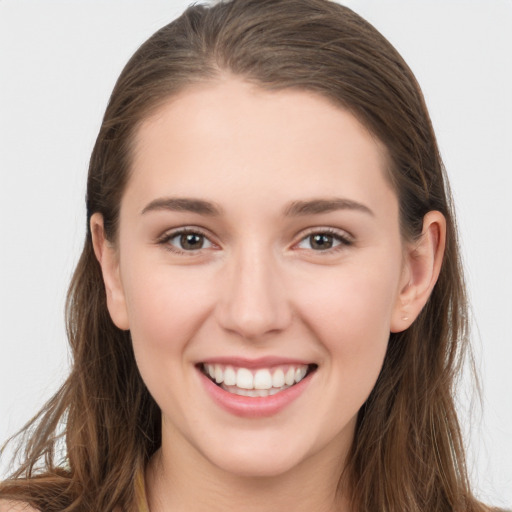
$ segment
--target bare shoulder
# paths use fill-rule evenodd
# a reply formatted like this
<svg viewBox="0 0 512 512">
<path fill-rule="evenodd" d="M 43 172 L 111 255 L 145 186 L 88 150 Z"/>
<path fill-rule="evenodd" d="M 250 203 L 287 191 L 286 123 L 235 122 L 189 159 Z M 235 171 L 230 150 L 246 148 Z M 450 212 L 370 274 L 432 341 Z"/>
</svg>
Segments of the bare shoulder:
<svg viewBox="0 0 512 512">
<path fill-rule="evenodd" d="M 18 501 L 0 500 L 0 512 L 39 512 L 38 510 L 32 507 L 25 503 Z"/>
</svg>

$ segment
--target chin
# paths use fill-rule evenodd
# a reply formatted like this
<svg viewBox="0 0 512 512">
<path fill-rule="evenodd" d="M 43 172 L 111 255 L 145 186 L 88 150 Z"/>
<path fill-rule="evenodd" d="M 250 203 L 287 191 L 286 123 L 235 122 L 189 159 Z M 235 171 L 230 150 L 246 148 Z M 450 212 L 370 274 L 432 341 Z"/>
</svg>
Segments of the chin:
<svg viewBox="0 0 512 512">
<path fill-rule="evenodd" d="M 300 464 L 300 459 L 296 456 L 274 453 L 270 453 L 264 452 L 246 454 L 242 456 L 238 454 L 229 455 L 221 460 L 211 460 L 211 462 L 224 472 L 229 473 L 235 476 L 245 478 L 274 478 L 285 474 L 291 471 Z"/>
</svg>

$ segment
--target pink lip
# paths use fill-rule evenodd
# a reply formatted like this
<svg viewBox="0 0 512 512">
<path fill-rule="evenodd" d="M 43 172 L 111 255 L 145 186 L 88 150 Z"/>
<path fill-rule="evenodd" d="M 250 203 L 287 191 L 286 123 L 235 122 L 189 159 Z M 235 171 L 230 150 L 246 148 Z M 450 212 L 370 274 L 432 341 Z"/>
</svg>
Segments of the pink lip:
<svg viewBox="0 0 512 512">
<path fill-rule="evenodd" d="M 254 418 L 259 418 L 271 416 L 281 411 L 301 395 L 305 391 L 311 380 L 313 372 L 308 375 L 298 383 L 274 395 L 263 397 L 249 397 L 233 394 L 226 391 L 212 381 L 199 369 L 198 370 L 202 383 L 207 392 L 218 405 L 228 412 L 239 417 Z M 234 364 L 231 359 L 229 364 Z M 223 364 L 219 360 L 218 364 Z"/>
<path fill-rule="evenodd" d="M 272 356 L 262 357 L 263 358 L 250 359 L 235 357 L 218 357 L 210 358 L 200 362 L 206 364 L 215 364 L 228 365 L 236 367 L 249 369 L 254 368 L 267 368 L 282 365 L 306 365 L 311 364 L 311 361 L 307 361 L 296 359 L 284 358 Z"/>
</svg>

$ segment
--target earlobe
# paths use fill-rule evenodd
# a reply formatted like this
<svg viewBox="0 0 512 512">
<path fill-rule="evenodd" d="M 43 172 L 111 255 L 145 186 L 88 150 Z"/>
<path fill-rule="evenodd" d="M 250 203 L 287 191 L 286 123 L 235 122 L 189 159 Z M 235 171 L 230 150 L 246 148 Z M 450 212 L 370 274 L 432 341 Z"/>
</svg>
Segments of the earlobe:
<svg viewBox="0 0 512 512">
<path fill-rule="evenodd" d="M 415 320 L 427 302 L 438 278 L 441 268 L 444 254 L 446 235 L 446 218 L 438 211 L 430 211 L 424 216 L 422 233 L 419 239 L 413 242 L 407 247 L 404 261 L 403 276 L 397 300 L 394 309 L 390 328 L 391 332 L 400 332 L 408 328 Z"/>
<path fill-rule="evenodd" d="M 108 240 L 105 235 L 103 217 L 99 212 L 92 215 L 90 222 L 90 227 L 95 255 L 101 267 L 105 287 L 108 310 L 114 324 L 120 329 L 125 330 L 129 330 L 129 324 L 124 291 L 120 275 L 119 262 L 118 254 L 116 250 Z"/>
</svg>

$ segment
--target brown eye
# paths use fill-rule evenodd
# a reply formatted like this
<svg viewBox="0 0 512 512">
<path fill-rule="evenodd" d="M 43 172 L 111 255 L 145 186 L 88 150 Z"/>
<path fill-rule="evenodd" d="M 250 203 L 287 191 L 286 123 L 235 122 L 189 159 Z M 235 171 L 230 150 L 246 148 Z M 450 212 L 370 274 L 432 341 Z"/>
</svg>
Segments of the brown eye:
<svg viewBox="0 0 512 512">
<path fill-rule="evenodd" d="M 312 249 L 317 250 L 324 250 L 332 248 L 334 243 L 334 239 L 333 235 L 327 234 L 314 234 L 309 237 L 309 242 Z"/>
<path fill-rule="evenodd" d="M 212 242 L 204 235 L 198 232 L 188 231 L 185 232 L 176 232 L 164 238 L 161 242 L 170 246 L 174 250 L 178 252 L 189 252 L 202 250 L 213 246 Z"/>
<path fill-rule="evenodd" d="M 317 231 L 319 232 L 314 232 L 304 237 L 297 246 L 298 248 L 303 249 L 312 250 L 318 252 L 326 252 L 332 250 L 341 249 L 352 244 L 352 240 L 343 233 L 332 233 L 328 231 Z"/>
<path fill-rule="evenodd" d="M 186 233 L 179 236 L 180 244 L 180 248 L 187 250 L 193 250 L 202 249 L 204 242 L 204 236 L 196 233 Z"/>
</svg>

